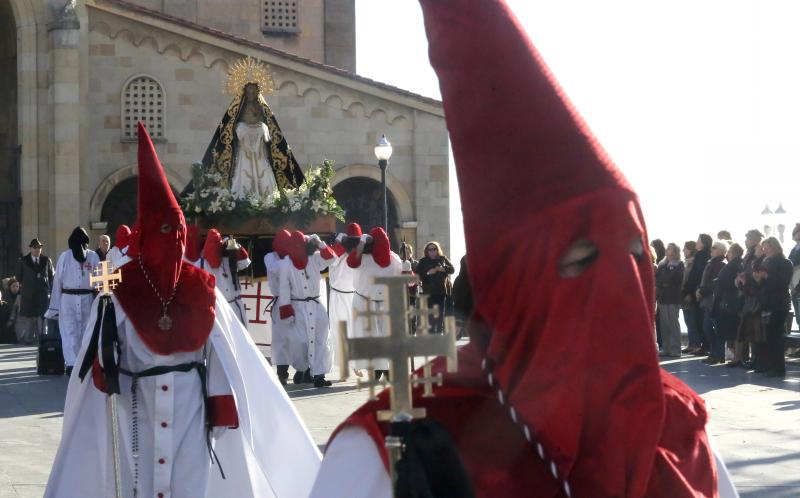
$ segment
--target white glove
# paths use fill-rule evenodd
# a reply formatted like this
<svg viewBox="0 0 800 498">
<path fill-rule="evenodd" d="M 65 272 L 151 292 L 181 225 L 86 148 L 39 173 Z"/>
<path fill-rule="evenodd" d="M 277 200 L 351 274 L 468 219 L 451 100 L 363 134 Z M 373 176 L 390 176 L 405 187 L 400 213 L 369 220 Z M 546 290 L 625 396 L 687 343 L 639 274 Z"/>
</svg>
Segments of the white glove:
<svg viewBox="0 0 800 498">
<path fill-rule="evenodd" d="M 55 319 L 57 318 L 59 314 L 59 310 L 53 309 L 48 309 L 43 316 L 43 318 L 48 319 Z"/>
<path fill-rule="evenodd" d="M 345 233 L 339 233 L 336 237 L 335 241 L 338 243 L 342 243 L 343 241 L 347 236 Z"/>
<path fill-rule="evenodd" d="M 326 246 L 326 245 L 320 238 L 317 234 L 314 234 L 309 237 L 309 241 L 315 243 L 318 248 L 323 250 Z"/>
<path fill-rule="evenodd" d="M 373 239 L 372 238 L 369 234 L 362 234 L 360 238 L 360 242 L 361 244 L 365 244 Z"/>
</svg>

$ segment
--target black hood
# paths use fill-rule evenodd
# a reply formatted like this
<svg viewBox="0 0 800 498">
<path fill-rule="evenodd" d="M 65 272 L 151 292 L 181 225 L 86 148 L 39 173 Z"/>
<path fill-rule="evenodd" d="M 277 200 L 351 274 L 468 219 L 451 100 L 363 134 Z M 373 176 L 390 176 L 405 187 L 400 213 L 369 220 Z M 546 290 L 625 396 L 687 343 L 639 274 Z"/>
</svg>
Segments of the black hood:
<svg viewBox="0 0 800 498">
<path fill-rule="evenodd" d="M 89 237 L 86 231 L 81 227 L 76 227 L 73 231 L 68 240 L 68 245 L 72 253 L 75 260 L 81 263 L 85 262 L 89 243 Z"/>
</svg>

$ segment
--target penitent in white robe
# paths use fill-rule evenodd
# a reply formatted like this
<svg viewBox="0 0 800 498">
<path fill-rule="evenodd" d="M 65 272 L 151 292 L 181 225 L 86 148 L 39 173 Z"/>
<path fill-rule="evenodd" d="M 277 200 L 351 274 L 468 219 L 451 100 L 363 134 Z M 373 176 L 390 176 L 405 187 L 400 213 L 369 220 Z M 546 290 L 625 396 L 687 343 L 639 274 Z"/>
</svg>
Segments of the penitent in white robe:
<svg viewBox="0 0 800 498">
<path fill-rule="evenodd" d="M 308 263 L 304 269 L 297 269 L 289 258 L 284 278 L 282 278 L 277 304 L 282 307 L 290 303 L 294 310 L 294 323 L 290 328 L 289 350 L 292 367 L 300 371 L 311 368 L 311 375 L 325 375 L 331 369 L 331 352 L 328 333 L 328 317 L 326 309 L 322 303 L 324 298 L 321 294 L 321 273 L 334 258 L 326 259 L 317 251 L 308 257 Z"/>
<path fill-rule="evenodd" d="M 241 121 L 236 127 L 236 133 L 238 141 L 238 149 L 231 186 L 231 191 L 234 196 L 244 197 L 254 195 L 260 198 L 265 198 L 277 189 L 277 185 L 273 171 L 268 161 L 266 147 L 269 136 L 267 125 L 261 122 L 251 126 Z"/>
<path fill-rule="evenodd" d="M 239 320 L 246 328 L 248 322 L 244 303 L 241 297 L 241 287 L 238 285 L 234 285 L 234 279 L 238 279 L 238 274 L 231 272 L 228 258 L 222 257 L 220 267 L 214 268 L 203 257 L 193 264 L 214 276 L 216 288 L 219 289 Z M 246 258 L 241 260 L 237 261 L 237 272 L 245 269 L 250 266 L 251 262 L 250 258 Z"/>
<path fill-rule="evenodd" d="M 224 481 L 216 465 L 212 466 L 206 445 L 205 420 L 199 377 L 196 371 L 171 373 L 139 379 L 138 400 L 139 426 L 138 497 L 191 498 L 306 498 L 313 483 L 308 479 L 297 479 L 297 469 L 310 476 L 315 475 L 320 465 L 320 454 L 294 407 L 268 364 L 221 294 L 217 292 L 215 321 L 206 345 L 209 395 L 233 394 L 240 424 L 237 429 L 215 429 L 214 447 L 227 477 Z M 44 498 L 103 498 L 115 496 L 111 445 L 106 395 L 97 389 L 89 375 L 82 381 L 76 373 L 70 379 L 64 413 L 62 439 L 51 473 Z M 139 338 L 123 309 L 114 298 L 118 328 L 123 347 L 121 367 L 137 371 L 158 365 L 171 365 L 202 359 L 202 351 L 158 355 L 149 350 Z M 131 378 L 122 375 L 119 400 L 122 472 L 125 498 L 132 498 L 134 460 L 131 449 Z M 88 333 L 78 358 L 80 363 L 92 335 Z M 87 329 L 93 328 L 97 312 L 97 299 Z"/>
<path fill-rule="evenodd" d="M 402 274 L 402 261 L 396 253 L 390 252 L 390 264 L 385 267 L 379 266 L 374 260 L 371 254 L 362 255 L 361 265 L 355 269 L 353 282 L 354 288 L 352 330 L 350 337 L 388 336 L 388 322 L 385 317 L 373 316 L 370 323 L 368 318 L 355 316 L 358 313 L 362 313 L 367 311 L 378 312 L 387 310 L 386 295 L 386 286 L 373 283 L 375 277 L 398 276 Z M 389 370 L 389 359 L 374 359 L 371 366 L 377 370 Z M 354 361 L 356 368 L 366 368 L 370 365 L 365 361 Z"/>
<path fill-rule="evenodd" d="M 348 331 L 353 329 L 352 317 L 354 289 L 353 285 L 354 271 L 347 263 L 348 253 L 344 252 L 341 256 L 337 256 L 329 266 L 329 283 L 330 287 L 329 308 L 329 335 L 332 353 L 332 364 L 336 365 L 341 355 L 340 348 L 339 328 L 342 321 L 346 322 Z"/>
<path fill-rule="evenodd" d="M 90 315 L 91 308 L 94 297 L 91 293 L 79 295 L 63 293 L 64 289 L 81 290 L 92 290 L 89 279 L 93 268 L 99 264 L 99 258 L 94 251 L 87 250 L 86 259 L 83 263 L 78 262 L 74 257 L 70 249 L 61 253 L 57 261 L 48 311 L 44 315 L 45 319 L 58 317 L 59 329 L 62 341 L 62 346 L 65 364 L 69 366 L 75 365 L 76 357 L 80 349 L 83 333 Z"/>
<path fill-rule="evenodd" d="M 289 337 L 292 330 L 292 324 L 287 320 L 280 320 L 279 306 L 278 302 L 280 297 L 281 279 L 286 278 L 285 275 L 288 271 L 288 267 L 291 263 L 287 257 L 282 258 L 274 251 L 265 255 L 264 261 L 267 274 L 267 281 L 271 293 L 274 299 L 270 308 L 272 322 L 271 327 L 272 338 L 271 340 L 272 362 L 276 365 L 290 365 L 291 361 L 289 350 Z"/>
</svg>

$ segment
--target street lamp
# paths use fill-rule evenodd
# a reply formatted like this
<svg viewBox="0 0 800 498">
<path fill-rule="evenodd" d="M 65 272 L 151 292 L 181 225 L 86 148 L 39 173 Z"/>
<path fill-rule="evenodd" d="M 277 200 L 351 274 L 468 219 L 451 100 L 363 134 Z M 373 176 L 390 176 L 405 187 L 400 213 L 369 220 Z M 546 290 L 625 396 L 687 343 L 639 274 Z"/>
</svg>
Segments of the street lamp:
<svg viewBox="0 0 800 498">
<path fill-rule="evenodd" d="M 383 191 L 383 224 L 384 230 L 388 233 L 388 215 L 387 202 L 386 171 L 388 164 L 388 162 L 392 154 L 392 147 L 390 143 L 386 138 L 385 134 L 382 135 L 374 149 L 375 156 L 378 160 L 378 164 L 381 170 L 381 180 Z"/>
</svg>

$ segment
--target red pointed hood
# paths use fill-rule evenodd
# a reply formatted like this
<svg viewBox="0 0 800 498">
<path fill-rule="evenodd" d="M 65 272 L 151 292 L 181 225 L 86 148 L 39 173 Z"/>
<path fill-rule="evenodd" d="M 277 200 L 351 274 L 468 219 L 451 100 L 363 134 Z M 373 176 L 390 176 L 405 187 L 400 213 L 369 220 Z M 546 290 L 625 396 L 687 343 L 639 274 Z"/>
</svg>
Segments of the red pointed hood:
<svg viewBox="0 0 800 498">
<path fill-rule="evenodd" d="M 305 269 L 308 263 L 307 242 L 305 235 L 300 231 L 293 231 L 288 246 L 288 255 L 292 261 L 293 265 L 298 269 Z"/>
<path fill-rule="evenodd" d="M 491 331 L 485 352 L 493 386 L 514 409 L 515 417 L 556 464 L 557 478 L 571 486 L 573 496 L 644 497 L 664 419 L 664 397 L 654 343 L 653 322 L 654 303 L 652 265 L 640 248 L 649 246 L 637 197 L 572 106 L 513 15 L 501 0 L 421 0 L 429 43 L 430 60 L 438 76 L 457 171 L 476 313 Z M 573 278 L 562 277 L 559 266 L 568 249 L 583 239 L 597 247 L 595 259 L 585 261 L 585 271 Z"/>
<path fill-rule="evenodd" d="M 128 246 L 131 232 L 131 229 L 126 225 L 122 224 L 117 228 L 115 236 L 114 247 L 120 250 Z"/>
<path fill-rule="evenodd" d="M 389 239 L 385 231 L 380 227 L 375 227 L 369 232 L 373 240 L 372 255 L 374 261 L 380 266 L 384 268 L 390 265 L 391 259 L 391 251 Z"/>
<path fill-rule="evenodd" d="M 285 257 L 288 253 L 291 237 L 291 233 L 285 229 L 281 229 L 276 235 L 273 242 L 273 249 L 277 254 L 281 258 Z"/>
<path fill-rule="evenodd" d="M 203 249 L 203 256 L 208 263 L 210 267 L 215 269 L 220 267 L 222 260 L 222 238 L 220 232 L 213 228 L 208 231 Z"/>
<path fill-rule="evenodd" d="M 187 225 L 187 237 L 185 255 L 187 261 L 192 262 L 197 261 L 201 255 L 201 236 L 199 227 L 196 225 Z"/>
<path fill-rule="evenodd" d="M 359 237 L 363 234 L 361 226 L 358 223 L 352 222 L 346 226 L 346 235 L 353 237 Z"/>
<path fill-rule="evenodd" d="M 195 269 L 183 261 L 187 230 L 184 217 L 168 183 L 152 142 L 144 126 L 138 123 L 138 197 L 137 230 L 130 247 L 135 264 L 123 265 L 123 281 L 114 292 L 138 333 L 149 347 L 161 355 L 177 351 L 193 351 L 202 346 L 211 330 L 215 314 L 215 299 L 213 277 Z M 169 330 L 159 329 L 159 319 L 166 313 L 173 324 Z M 174 295 L 166 310 L 163 305 Z"/>
</svg>

